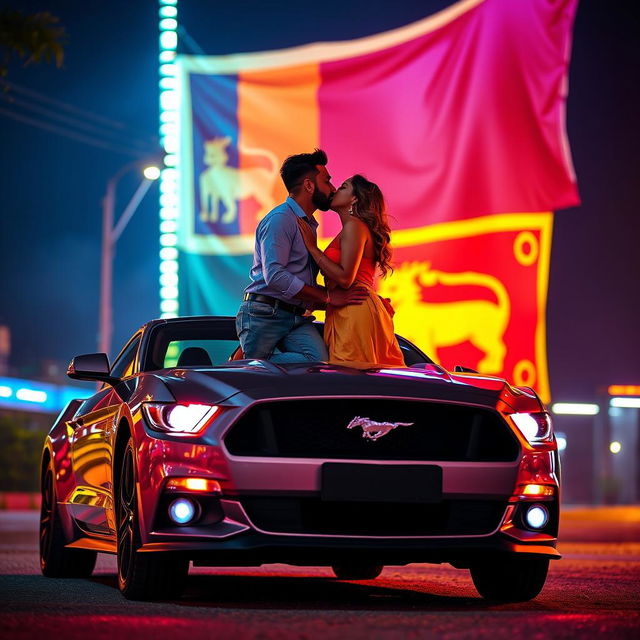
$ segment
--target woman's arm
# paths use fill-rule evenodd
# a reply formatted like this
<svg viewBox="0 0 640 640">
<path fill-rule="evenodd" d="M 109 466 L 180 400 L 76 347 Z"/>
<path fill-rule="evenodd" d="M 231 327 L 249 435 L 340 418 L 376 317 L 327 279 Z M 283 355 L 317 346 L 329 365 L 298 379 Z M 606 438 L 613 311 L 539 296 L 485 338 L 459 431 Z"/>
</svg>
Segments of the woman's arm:
<svg viewBox="0 0 640 640">
<path fill-rule="evenodd" d="M 361 261 L 369 234 L 366 225 L 357 219 L 351 219 L 344 225 L 341 237 L 341 257 L 340 264 L 335 263 L 324 254 L 318 247 L 312 234 L 307 233 L 303 224 L 299 223 L 305 243 L 311 255 L 317 263 L 321 271 L 326 277 L 345 289 L 350 287 L 353 283 Z"/>
</svg>

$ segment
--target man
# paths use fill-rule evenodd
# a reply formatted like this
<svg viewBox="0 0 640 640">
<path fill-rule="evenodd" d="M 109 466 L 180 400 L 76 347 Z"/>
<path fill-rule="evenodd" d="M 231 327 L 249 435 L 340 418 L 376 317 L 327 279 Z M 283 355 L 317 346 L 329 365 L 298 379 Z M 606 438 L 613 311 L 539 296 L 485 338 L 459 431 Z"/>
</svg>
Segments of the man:
<svg viewBox="0 0 640 640">
<path fill-rule="evenodd" d="M 338 306 L 361 303 L 366 298 L 366 290 L 358 285 L 347 290 L 340 289 L 328 290 L 315 284 L 319 269 L 308 253 L 298 227 L 297 218 L 305 220 L 315 232 L 319 226 L 313 215 L 317 209 L 328 211 L 335 190 L 326 167 L 327 159 L 325 151 L 317 149 L 312 153 L 300 154 L 288 157 L 283 164 L 280 173 L 289 195 L 286 201 L 269 212 L 257 226 L 253 263 L 250 274 L 251 284 L 245 289 L 244 300 L 236 317 L 236 327 L 241 347 L 246 358 L 269 359 L 277 363 L 328 360 L 326 345 L 312 324 L 313 318 L 304 315 L 308 308 L 326 308 L 327 304 Z"/>
</svg>

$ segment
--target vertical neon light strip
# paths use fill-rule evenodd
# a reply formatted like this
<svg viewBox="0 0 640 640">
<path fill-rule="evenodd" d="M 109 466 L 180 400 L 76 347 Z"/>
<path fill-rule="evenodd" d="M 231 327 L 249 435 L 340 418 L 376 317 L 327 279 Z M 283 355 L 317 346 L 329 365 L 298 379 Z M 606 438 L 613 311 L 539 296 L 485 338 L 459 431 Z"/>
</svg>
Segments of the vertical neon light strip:
<svg viewBox="0 0 640 640">
<path fill-rule="evenodd" d="M 177 317 L 179 311 L 178 296 L 178 251 L 177 246 L 178 212 L 178 164 L 177 160 L 178 142 L 178 108 L 179 104 L 175 63 L 177 44 L 177 0 L 159 0 L 159 39 L 160 143 L 165 152 L 164 163 L 160 178 L 160 304 L 161 318 Z"/>
</svg>

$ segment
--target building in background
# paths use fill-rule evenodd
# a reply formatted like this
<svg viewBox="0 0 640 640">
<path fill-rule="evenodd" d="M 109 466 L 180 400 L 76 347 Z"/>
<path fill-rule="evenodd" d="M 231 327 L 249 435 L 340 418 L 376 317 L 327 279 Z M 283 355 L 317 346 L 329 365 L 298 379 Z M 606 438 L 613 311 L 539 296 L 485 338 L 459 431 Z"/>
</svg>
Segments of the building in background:
<svg viewBox="0 0 640 640">
<path fill-rule="evenodd" d="M 9 369 L 9 361 L 11 350 L 11 333 L 9 327 L 4 325 L 0 325 L 0 376 L 7 376 Z"/>
</svg>

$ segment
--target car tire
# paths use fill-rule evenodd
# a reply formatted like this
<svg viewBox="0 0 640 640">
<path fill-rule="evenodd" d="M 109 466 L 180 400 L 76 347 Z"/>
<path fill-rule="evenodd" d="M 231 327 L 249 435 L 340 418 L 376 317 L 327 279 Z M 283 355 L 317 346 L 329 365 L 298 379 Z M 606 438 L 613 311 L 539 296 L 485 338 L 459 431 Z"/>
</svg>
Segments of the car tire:
<svg viewBox="0 0 640 640">
<path fill-rule="evenodd" d="M 39 533 L 39 547 L 41 571 L 44 576 L 54 578 L 85 578 L 91 575 L 95 566 L 97 555 L 94 551 L 66 548 L 66 541 L 58 510 L 55 485 L 53 465 L 50 461 L 43 470 L 41 482 L 41 503 Z"/>
<path fill-rule="evenodd" d="M 477 590 L 482 597 L 489 600 L 508 602 L 521 602 L 533 599 L 542 591 L 547 575 L 549 563 L 549 558 L 533 557 L 511 557 L 503 559 L 497 559 L 493 562 L 480 564 L 471 566 L 470 570 L 472 579 Z"/>
<path fill-rule="evenodd" d="M 178 554 L 155 552 L 139 552 L 141 542 L 137 492 L 137 477 L 134 442 L 130 438 L 124 450 L 120 466 L 120 474 L 116 496 L 117 548 L 118 586 L 124 597 L 130 600 L 163 600 L 180 598 L 186 582 L 189 566 L 189 560 Z"/>
<path fill-rule="evenodd" d="M 347 562 L 332 565 L 332 569 L 337 579 L 344 580 L 369 580 L 377 578 L 381 573 L 384 567 L 383 565 L 378 565 L 362 563 L 351 563 Z"/>
</svg>

